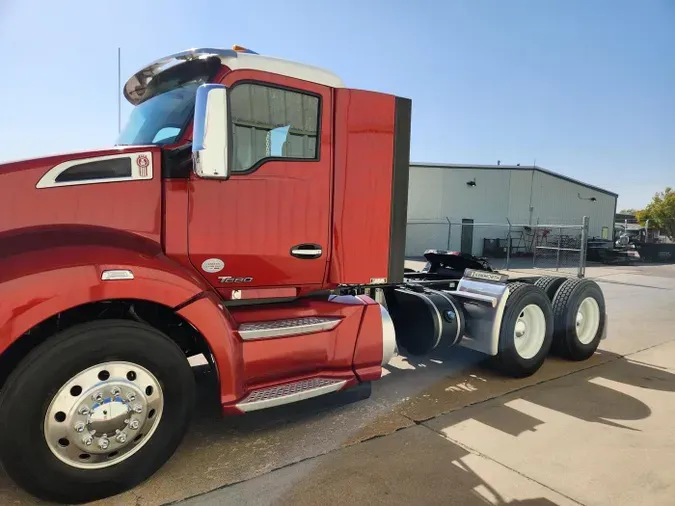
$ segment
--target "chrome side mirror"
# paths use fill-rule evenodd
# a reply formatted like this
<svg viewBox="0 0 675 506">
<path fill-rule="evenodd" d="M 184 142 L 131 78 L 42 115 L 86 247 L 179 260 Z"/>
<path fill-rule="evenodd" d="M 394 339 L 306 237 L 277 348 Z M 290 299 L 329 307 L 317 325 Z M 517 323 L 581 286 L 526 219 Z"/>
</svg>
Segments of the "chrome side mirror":
<svg viewBox="0 0 675 506">
<path fill-rule="evenodd" d="M 192 151 L 193 155 L 195 172 L 199 177 L 225 179 L 229 178 L 229 158 L 228 143 L 229 139 L 228 122 L 228 105 L 227 88 L 219 84 L 203 84 L 197 90 L 194 115 L 193 138 Z"/>
</svg>

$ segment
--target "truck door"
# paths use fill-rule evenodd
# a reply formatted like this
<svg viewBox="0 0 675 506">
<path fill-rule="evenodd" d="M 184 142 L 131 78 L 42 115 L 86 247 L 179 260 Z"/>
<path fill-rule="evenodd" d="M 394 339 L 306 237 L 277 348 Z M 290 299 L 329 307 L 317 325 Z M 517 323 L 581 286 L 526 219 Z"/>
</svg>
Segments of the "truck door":
<svg viewBox="0 0 675 506">
<path fill-rule="evenodd" d="M 332 150 L 332 91 L 327 87 L 279 75 L 249 70 L 236 70 L 226 75 L 222 83 L 229 87 L 231 175 L 228 180 L 202 179 L 192 176 L 190 187 L 188 244 L 190 260 L 214 286 L 222 290 L 256 287 L 319 287 L 323 282 L 326 270 L 329 238 Z"/>
</svg>

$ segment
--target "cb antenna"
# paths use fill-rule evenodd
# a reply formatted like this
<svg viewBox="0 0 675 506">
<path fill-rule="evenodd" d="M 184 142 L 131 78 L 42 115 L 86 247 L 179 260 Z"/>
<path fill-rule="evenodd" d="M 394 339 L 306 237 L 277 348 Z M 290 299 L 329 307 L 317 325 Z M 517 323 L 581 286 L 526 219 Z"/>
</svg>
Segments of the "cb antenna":
<svg viewBox="0 0 675 506">
<path fill-rule="evenodd" d="M 122 133 L 121 132 L 121 49 L 122 48 L 118 47 L 117 56 L 117 63 L 118 77 L 117 87 L 118 109 L 118 134 Z"/>
</svg>

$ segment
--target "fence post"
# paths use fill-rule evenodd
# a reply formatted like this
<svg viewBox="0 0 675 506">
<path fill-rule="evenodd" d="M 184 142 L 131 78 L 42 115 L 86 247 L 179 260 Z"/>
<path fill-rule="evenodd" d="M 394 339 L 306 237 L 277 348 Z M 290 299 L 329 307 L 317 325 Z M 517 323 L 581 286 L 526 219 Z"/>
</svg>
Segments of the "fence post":
<svg viewBox="0 0 675 506">
<path fill-rule="evenodd" d="M 532 251 L 533 253 L 533 265 L 532 263 L 533 268 L 536 268 L 536 259 L 537 241 L 539 218 L 537 218 L 537 221 L 535 226 L 533 229 Z"/>
<path fill-rule="evenodd" d="M 582 220 L 581 242 L 580 247 L 580 256 L 578 274 L 578 278 L 583 278 L 585 275 L 586 257 L 589 226 L 589 216 L 584 216 Z"/>
<path fill-rule="evenodd" d="M 447 245 L 447 250 L 450 250 L 451 232 L 451 223 L 450 218 L 446 216 L 446 221 L 448 222 L 448 226 Z"/>
<path fill-rule="evenodd" d="M 507 242 L 506 263 L 506 268 L 507 272 L 509 270 L 510 260 L 511 234 L 511 223 L 508 217 L 507 219 L 508 227 L 507 238 Z"/>
<path fill-rule="evenodd" d="M 560 252 L 562 236 L 562 229 L 563 228 L 559 227 L 558 244 L 557 246 L 556 271 L 559 271 L 560 261 Z"/>
</svg>

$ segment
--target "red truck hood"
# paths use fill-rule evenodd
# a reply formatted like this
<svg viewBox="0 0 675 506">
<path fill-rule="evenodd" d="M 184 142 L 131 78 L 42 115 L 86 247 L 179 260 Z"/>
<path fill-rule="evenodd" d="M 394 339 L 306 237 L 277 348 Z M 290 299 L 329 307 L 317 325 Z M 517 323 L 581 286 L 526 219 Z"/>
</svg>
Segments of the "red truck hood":
<svg viewBox="0 0 675 506">
<path fill-rule="evenodd" d="M 63 227 L 95 227 L 123 231 L 159 242 L 161 238 L 161 163 L 160 148 L 156 146 L 134 146 L 94 150 L 49 156 L 0 164 L 0 240 L 8 235 L 14 236 L 28 229 Z M 91 179 L 91 168 L 109 167 L 105 163 L 117 158 L 115 167 L 132 165 L 132 176 L 103 181 Z M 55 182 L 55 178 L 62 168 L 75 166 L 77 170 Z"/>
</svg>

